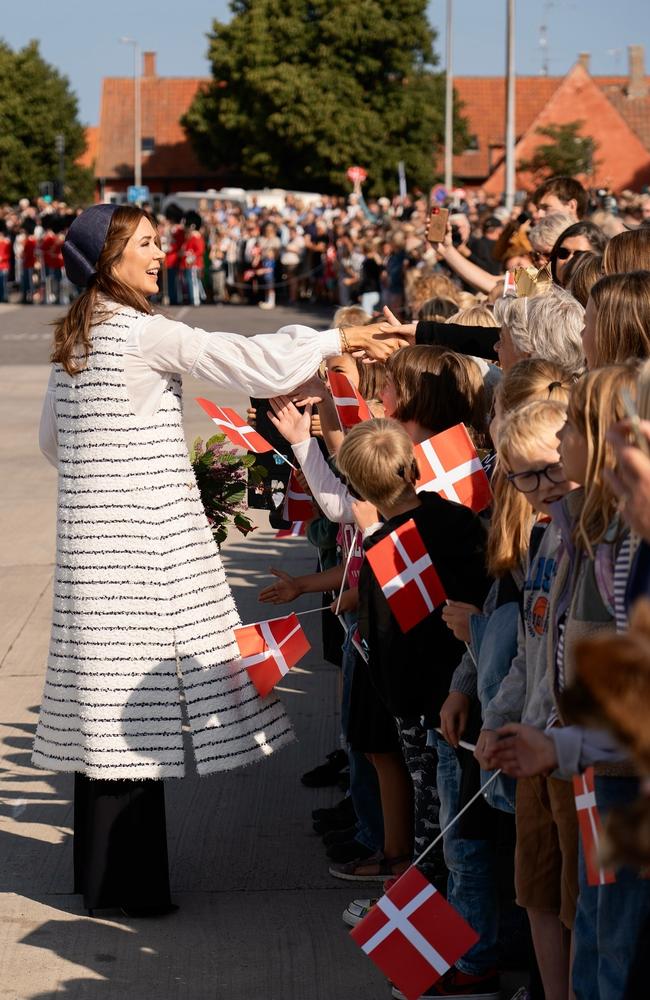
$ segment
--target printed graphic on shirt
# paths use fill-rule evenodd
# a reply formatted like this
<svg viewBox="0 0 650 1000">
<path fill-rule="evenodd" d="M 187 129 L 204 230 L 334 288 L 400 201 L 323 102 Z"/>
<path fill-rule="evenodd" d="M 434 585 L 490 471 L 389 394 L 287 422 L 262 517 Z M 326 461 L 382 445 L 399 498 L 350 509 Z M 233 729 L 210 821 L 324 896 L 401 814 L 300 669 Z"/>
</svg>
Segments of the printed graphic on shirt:
<svg viewBox="0 0 650 1000">
<path fill-rule="evenodd" d="M 530 637 L 540 637 L 546 633 L 548 625 L 549 600 L 548 596 L 557 567 L 556 560 L 552 557 L 540 556 L 533 564 L 531 571 L 524 585 L 524 620 L 527 631 Z"/>
</svg>

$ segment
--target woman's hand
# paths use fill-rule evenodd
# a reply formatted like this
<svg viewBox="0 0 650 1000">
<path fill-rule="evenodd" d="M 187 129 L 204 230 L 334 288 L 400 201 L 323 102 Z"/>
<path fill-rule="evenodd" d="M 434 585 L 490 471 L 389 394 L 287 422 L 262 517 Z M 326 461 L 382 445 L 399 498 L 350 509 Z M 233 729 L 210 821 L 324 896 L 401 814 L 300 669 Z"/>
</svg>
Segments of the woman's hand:
<svg viewBox="0 0 650 1000">
<path fill-rule="evenodd" d="M 372 525 L 376 524 L 380 519 L 377 509 L 373 504 L 368 501 L 358 500 L 352 500 L 352 510 L 357 526 L 362 532 Z"/>
<path fill-rule="evenodd" d="M 470 705 L 469 697 L 461 692 L 451 691 L 440 709 L 440 721 L 442 734 L 445 740 L 453 747 L 458 747 L 460 741 L 466 728 Z"/>
<path fill-rule="evenodd" d="M 345 327 L 345 337 L 350 348 L 350 353 L 363 355 L 371 360 L 384 362 L 396 351 L 402 347 L 408 346 L 409 342 L 405 337 L 398 335 L 395 330 L 386 331 L 384 323 L 375 323 L 364 326 L 355 326 Z"/>
<path fill-rule="evenodd" d="M 279 396 L 269 400 L 273 413 L 269 412 L 269 419 L 287 441 L 291 444 L 296 444 L 309 439 L 312 414 L 311 404 L 307 404 L 301 413 L 288 396 Z"/>
<path fill-rule="evenodd" d="M 495 735 L 498 737 L 491 756 L 492 768 L 499 767 L 507 774 L 516 778 L 529 777 L 548 774 L 556 768 L 558 763 L 553 740 L 540 730 L 528 725 L 517 723 L 510 723 L 500 728 Z"/>
<path fill-rule="evenodd" d="M 255 429 L 256 426 L 256 408 L 252 406 L 249 406 L 246 411 L 247 424 Z"/>
<path fill-rule="evenodd" d="M 495 732 L 491 730 L 484 729 L 480 732 L 474 753 L 476 759 L 484 770 L 490 770 L 495 767 L 493 760 L 493 751 L 495 746 L 498 741 Z"/>
<path fill-rule="evenodd" d="M 481 614 L 481 609 L 473 605 L 457 601 L 448 600 L 442 610 L 442 618 L 453 633 L 456 638 L 466 643 L 470 641 L 470 631 L 469 624 L 470 616 L 474 614 Z"/>
<path fill-rule="evenodd" d="M 275 605 L 290 602 L 294 600 L 301 595 L 302 591 L 297 579 L 279 569 L 271 568 L 269 572 L 277 578 L 275 583 L 263 589 L 258 596 L 258 601 L 262 603 L 267 603 Z"/>
<path fill-rule="evenodd" d="M 407 339 L 410 344 L 415 344 L 417 322 L 407 323 L 402 323 L 395 315 L 388 306 L 384 306 L 383 311 L 385 321 L 379 325 L 383 332 L 392 332 Z"/>
</svg>

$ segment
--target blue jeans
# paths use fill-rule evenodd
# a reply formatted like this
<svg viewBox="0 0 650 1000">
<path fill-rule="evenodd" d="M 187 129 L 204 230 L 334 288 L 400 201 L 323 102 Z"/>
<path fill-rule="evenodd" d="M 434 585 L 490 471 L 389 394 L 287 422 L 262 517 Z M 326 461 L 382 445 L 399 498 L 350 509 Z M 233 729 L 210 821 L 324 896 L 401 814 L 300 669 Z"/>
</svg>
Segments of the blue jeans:
<svg viewBox="0 0 650 1000">
<path fill-rule="evenodd" d="M 639 932 L 650 915 L 650 880 L 640 878 L 635 870 L 625 867 L 616 870 L 616 882 L 602 886 L 588 886 L 582 844 L 580 839 L 579 850 L 579 893 L 574 930 L 575 940 L 575 955 L 573 967 L 573 986 L 577 1000 L 624 1000 L 629 973 L 635 956 Z M 595 777 L 596 799 L 601 817 L 605 816 L 611 807 L 630 803 L 637 798 L 639 785 L 637 778 Z"/>
<path fill-rule="evenodd" d="M 455 824 L 443 838 L 444 856 L 448 871 L 447 900 L 480 936 L 479 942 L 455 963 L 457 968 L 466 974 L 481 975 L 497 966 L 498 906 L 495 845 L 491 841 L 460 838 Z M 437 781 L 440 800 L 440 828 L 444 828 L 460 809 L 461 768 L 454 750 L 442 737 L 438 736 L 436 747 L 438 758 Z"/>
<path fill-rule="evenodd" d="M 8 301 L 7 293 L 8 285 L 8 270 L 0 270 L 0 302 L 4 303 Z"/>
<path fill-rule="evenodd" d="M 375 769 L 364 753 L 352 750 L 348 747 L 348 754 L 350 774 L 350 793 L 357 818 L 357 828 L 354 839 L 373 851 L 382 850 L 384 838 L 383 817 L 378 779 Z M 342 670 L 343 674 L 341 716 L 341 725 L 343 737 L 347 744 L 347 729 L 348 725 L 350 697 L 354 669 L 363 669 L 363 664 L 357 665 L 357 654 L 350 640 L 356 626 L 356 618 L 346 613 L 345 618 L 348 628 L 348 633 L 342 647 Z"/>
</svg>

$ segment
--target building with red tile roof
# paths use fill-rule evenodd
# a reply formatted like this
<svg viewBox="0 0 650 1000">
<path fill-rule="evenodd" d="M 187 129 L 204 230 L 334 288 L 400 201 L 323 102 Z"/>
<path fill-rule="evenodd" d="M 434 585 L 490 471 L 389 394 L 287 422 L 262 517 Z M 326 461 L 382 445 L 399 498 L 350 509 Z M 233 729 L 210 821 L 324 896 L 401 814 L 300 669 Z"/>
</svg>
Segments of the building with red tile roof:
<svg viewBox="0 0 650 1000">
<path fill-rule="evenodd" d="M 583 53 L 565 77 L 525 76 L 516 77 L 516 161 L 529 159 L 538 143 L 546 141 L 535 132 L 540 126 L 584 120 L 584 133 L 593 137 L 598 145 L 593 173 L 582 180 L 590 186 L 607 186 L 618 192 L 625 188 L 638 189 L 650 183 L 650 78 L 645 74 L 643 46 L 629 46 L 630 69 L 628 76 L 590 76 L 588 55 Z M 154 52 L 143 53 L 141 88 L 142 179 L 152 193 L 165 194 L 180 190 L 205 190 L 221 186 L 223 179 L 199 162 L 180 123 L 200 87 L 210 82 L 204 78 L 158 77 Z M 504 187 L 505 123 L 505 77 L 456 77 L 454 83 L 471 138 L 469 147 L 453 159 L 454 179 L 460 185 L 500 194 Z M 121 197 L 134 177 L 134 80 L 130 77 L 103 79 L 99 127 L 87 129 L 88 147 L 80 162 L 94 167 L 98 199 Z M 517 188 L 530 188 L 533 179 L 521 173 L 517 175 Z"/>
<path fill-rule="evenodd" d="M 589 55 L 583 53 L 565 77 L 517 77 L 515 89 L 516 162 L 530 159 L 537 145 L 545 141 L 535 130 L 546 125 L 559 125 L 579 120 L 584 121 L 583 132 L 595 139 L 598 145 L 592 174 L 581 179 L 591 187 L 607 186 L 618 192 L 624 188 L 639 189 L 650 182 L 650 77 L 645 75 L 643 46 L 629 46 L 630 76 L 590 76 L 589 71 Z M 457 77 L 454 82 L 464 115 L 468 120 L 471 137 L 470 148 L 453 158 L 454 180 L 467 187 L 483 187 L 491 193 L 502 193 L 505 181 L 505 77 Z M 518 172 L 516 186 L 520 189 L 530 188 L 533 181 L 529 175 Z"/>
</svg>

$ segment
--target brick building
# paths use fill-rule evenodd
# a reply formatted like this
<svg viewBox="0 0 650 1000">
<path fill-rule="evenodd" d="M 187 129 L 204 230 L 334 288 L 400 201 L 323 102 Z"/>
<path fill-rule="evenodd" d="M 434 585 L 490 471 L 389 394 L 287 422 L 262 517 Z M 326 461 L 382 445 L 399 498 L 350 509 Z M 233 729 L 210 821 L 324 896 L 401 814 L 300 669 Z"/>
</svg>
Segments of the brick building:
<svg viewBox="0 0 650 1000">
<path fill-rule="evenodd" d="M 539 126 L 585 120 L 584 132 L 599 143 L 593 175 L 582 179 L 591 186 L 611 186 L 616 192 L 628 187 L 637 190 L 650 183 L 650 79 L 645 72 L 643 46 L 630 46 L 628 76 L 590 76 L 588 55 L 584 54 L 564 77 L 522 76 L 516 78 L 516 161 L 528 159 L 541 139 L 535 132 Z M 158 77 L 155 52 L 143 53 L 141 92 L 142 178 L 153 194 L 161 195 L 180 190 L 203 190 L 220 187 L 223 179 L 200 164 L 179 122 L 202 84 L 209 82 L 203 78 Z M 501 77 L 456 77 L 454 83 L 469 123 L 470 147 L 454 159 L 455 182 L 470 188 L 482 187 L 498 194 L 504 189 L 505 79 Z M 120 198 L 133 181 L 134 85 L 132 77 L 103 79 L 99 126 L 88 130 L 88 148 L 81 161 L 94 166 L 98 199 Z M 517 188 L 531 187 L 531 177 L 517 175 Z"/>
<path fill-rule="evenodd" d="M 515 90 L 516 104 L 515 127 L 517 162 L 528 160 L 538 144 L 546 141 L 535 132 L 540 127 L 584 120 L 583 133 L 595 139 L 598 145 L 592 175 L 581 178 L 591 187 L 608 186 L 617 191 L 627 188 L 637 190 L 650 183 L 650 78 L 645 74 L 643 46 L 629 46 L 629 76 L 591 76 L 589 72 L 589 55 L 583 54 L 564 77 L 517 77 Z M 470 147 L 454 158 L 453 167 L 455 180 L 467 188 L 482 187 L 491 193 L 501 193 L 505 185 L 505 77 L 456 77 L 455 86 L 469 124 L 471 139 Z M 532 178 L 518 172 L 516 186 L 520 189 L 531 188 Z"/>
</svg>

